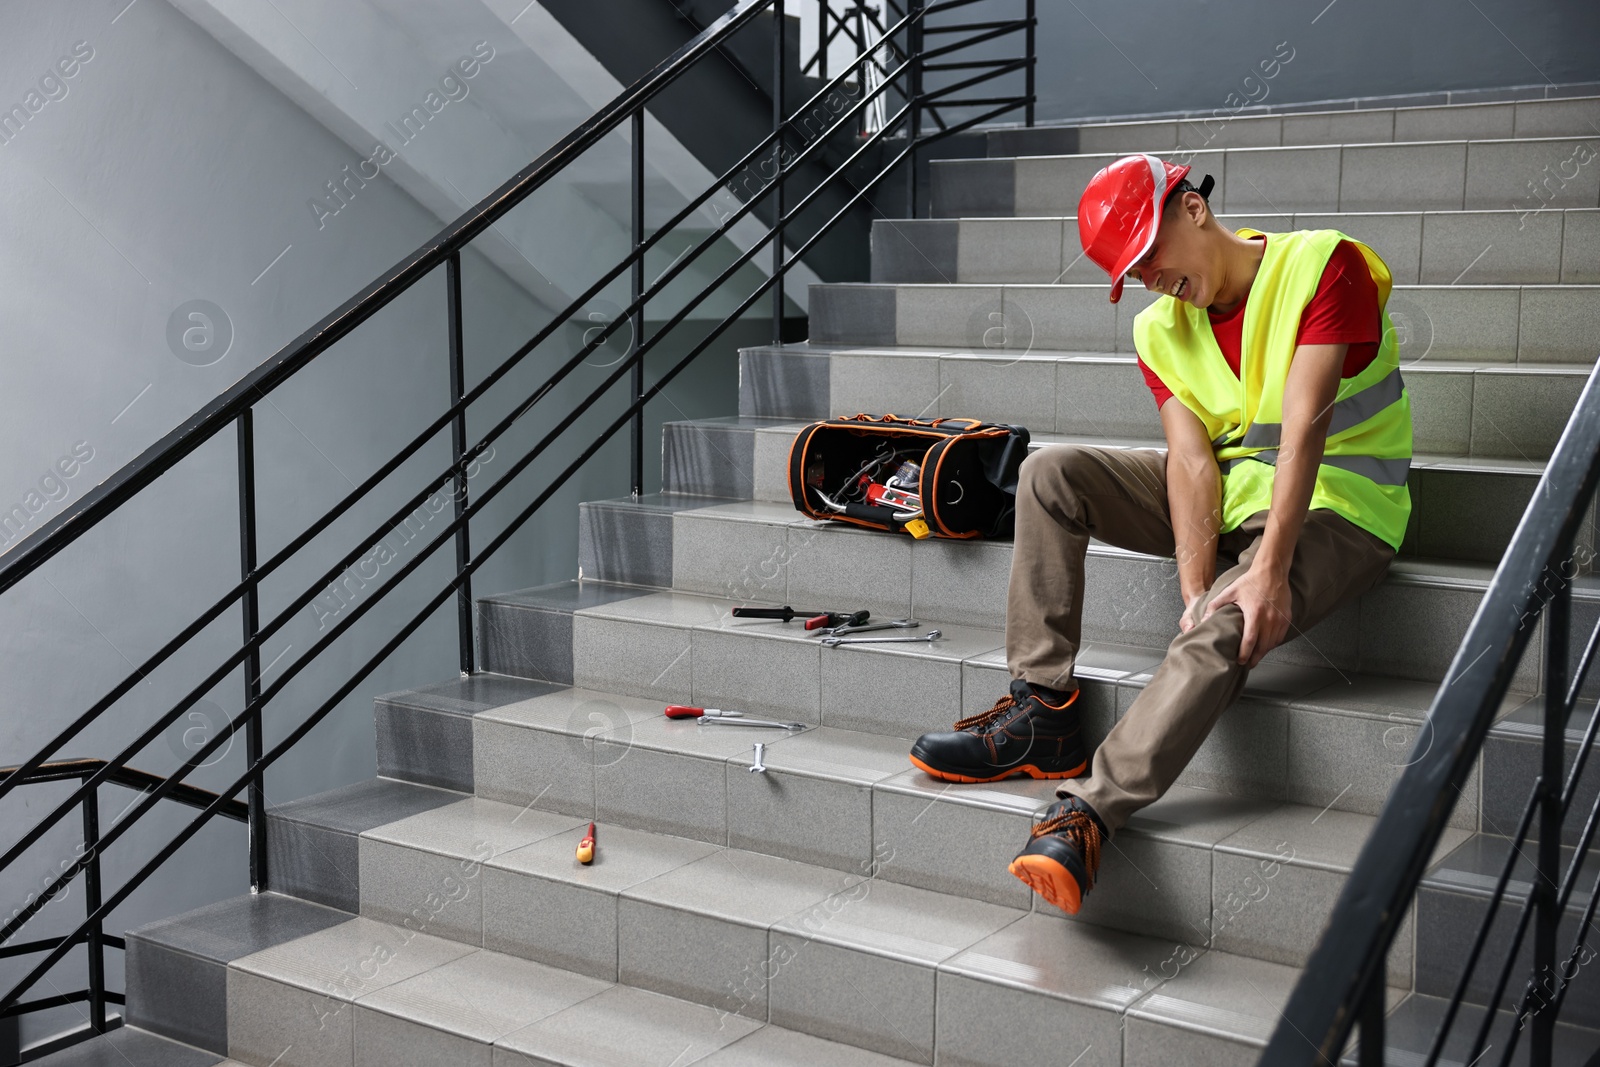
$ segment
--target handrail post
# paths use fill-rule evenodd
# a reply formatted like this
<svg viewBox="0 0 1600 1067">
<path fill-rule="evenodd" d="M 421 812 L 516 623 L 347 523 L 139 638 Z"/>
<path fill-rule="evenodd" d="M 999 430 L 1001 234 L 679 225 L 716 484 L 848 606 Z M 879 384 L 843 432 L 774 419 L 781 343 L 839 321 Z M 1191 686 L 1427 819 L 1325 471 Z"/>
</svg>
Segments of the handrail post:
<svg viewBox="0 0 1600 1067">
<path fill-rule="evenodd" d="M 98 787 L 94 787 L 82 800 L 82 812 L 84 847 L 90 861 L 85 869 L 85 917 L 91 916 L 100 908 L 102 903 L 98 816 Z M 86 936 L 88 964 L 89 1022 L 93 1032 L 102 1033 L 107 1030 L 103 929 L 103 924 L 98 920 L 91 923 Z"/>
<path fill-rule="evenodd" d="M 1025 126 L 1030 128 L 1035 125 L 1036 70 L 1037 65 L 1036 48 L 1036 0 L 1026 0 L 1025 52 L 1027 63 L 1025 70 L 1025 92 L 1027 100 L 1025 106 Z"/>
<path fill-rule="evenodd" d="M 446 263 L 450 401 L 452 406 L 459 404 L 466 394 L 464 362 L 461 256 L 459 250 L 451 253 Z M 457 593 L 459 668 L 462 676 L 470 676 L 474 670 L 474 632 L 471 578 L 466 569 L 471 559 L 469 520 L 461 522 L 455 537 L 457 575 L 461 580 Z M 466 407 L 462 407 L 452 421 L 452 458 L 457 467 L 454 477 L 454 516 L 459 521 L 468 505 L 468 473 L 460 464 L 467 447 Z"/>
<path fill-rule="evenodd" d="M 1529 1053 L 1531 1067 L 1546 1067 L 1553 1061 L 1554 1011 L 1548 1011 L 1557 983 L 1556 942 L 1560 920 L 1558 890 L 1561 874 L 1561 805 L 1567 711 L 1566 700 L 1569 678 L 1569 640 L 1571 617 L 1571 546 L 1567 545 L 1561 560 L 1568 566 L 1547 568 L 1546 581 L 1555 580 L 1556 590 L 1546 609 L 1544 633 L 1545 647 L 1544 687 L 1546 691 L 1538 845 L 1535 876 L 1529 906 L 1535 908 L 1533 972 L 1525 1001 L 1533 1011 Z"/>
<path fill-rule="evenodd" d="M 259 630 L 259 589 L 253 580 L 257 566 L 257 537 L 253 421 L 253 408 L 245 407 L 236 418 L 239 509 L 240 561 L 241 580 L 247 584 L 240 601 L 244 643 L 250 646 L 243 664 L 245 707 L 250 708 L 259 698 L 261 691 L 260 645 L 251 645 Z M 247 795 L 247 832 L 251 889 L 255 894 L 264 891 L 268 884 L 266 825 L 263 772 L 257 772 L 250 780 Z M 246 718 L 245 730 L 247 766 L 255 767 L 263 753 L 263 709 L 258 708 Z"/>
<path fill-rule="evenodd" d="M 642 103 L 632 116 L 631 189 L 631 225 L 632 247 L 635 254 L 630 279 L 630 305 L 639 304 L 632 316 L 630 352 L 636 352 L 645 342 L 644 306 L 639 303 L 645 284 L 644 256 L 639 251 L 645 239 L 644 141 L 645 135 L 645 111 Z M 644 410 L 641 406 L 634 414 L 630 423 L 630 446 L 631 494 L 636 500 L 643 496 L 644 478 Z M 641 357 L 632 366 L 630 404 L 645 393 L 645 374 L 644 361 Z"/>
<path fill-rule="evenodd" d="M 818 25 L 817 34 L 818 56 L 818 77 L 824 83 L 829 80 L 828 49 L 829 39 L 828 35 L 829 21 L 831 10 L 830 0 L 818 0 Z"/>
<path fill-rule="evenodd" d="M 784 193 L 784 138 L 781 131 L 784 118 L 785 76 L 785 0 L 774 0 L 773 7 L 774 26 L 773 41 L 773 83 L 772 94 L 775 174 L 774 207 L 773 262 L 772 272 L 776 280 L 772 290 L 772 343 L 780 346 L 783 342 L 782 329 L 785 288 L 783 270 L 784 265 L 783 220 L 786 209 Z"/>
<path fill-rule="evenodd" d="M 1369 984 L 1360 1007 L 1359 1067 L 1385 1067 L 1385 1009 L 1386 981 L 1381 971 Z"/>
<path fill-rule="evenodd" d="M 907 188 L 908 192 L 907 217 L 914 219 L 918 216 L 918 159 L 915 145 L 920 135 L 923 87 L 923 24 L 926 0 L 908 0 L 908 15 L 911 20 L 908 25 L 909 96 L 909 131 L 907 164 L 908 170 Z"/>
</svg>

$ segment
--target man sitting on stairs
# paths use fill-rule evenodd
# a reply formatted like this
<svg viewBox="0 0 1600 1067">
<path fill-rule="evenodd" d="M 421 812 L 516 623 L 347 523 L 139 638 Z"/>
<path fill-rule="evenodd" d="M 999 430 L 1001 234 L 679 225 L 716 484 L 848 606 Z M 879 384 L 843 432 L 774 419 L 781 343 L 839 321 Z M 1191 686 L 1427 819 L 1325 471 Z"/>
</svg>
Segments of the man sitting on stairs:
<svg viewBox="0 0 1600 1067">
<path fill-rule="evenodd" d="M 1412 447 L 1411 411 L 1399 370 L 1395 335 L 1383 310 L 1392 285 L 1389 269 L 1369 247 L 1332 229 L 1271 234 L 1222 226 L 1209 209 L 1210 176 L 1197 189 L 1184 180 L 1190 168 L 1132 154 L 1096 173 L 1080 200 L 1077 219 L 1085 255 L 1110 273 L 1112 303 L 1128 279 L 1162 295 L 1134 320 L 1135 351 L 1159 408 L 1168 450 L 1070 446 L 1039 448 L 1021 466 L 1006 632 L 1011 689 L 991 710 L 916 741 L 911 762 L 938 779 L 974 783 L 1020 775 L 1065 781 L 1009 870 L 1047 900 L 1074 914 L 1096 878 L 1102 844 L 1172 785 L 1265 654 L 1379 583 L 1404 536 L 1411 505 L 1406 483 Z M 1087 762 L 1073 665 L 1080 643 L 1085 557 L 1091 536 L 1127 550 L 1176 558 L 1183 609 L 1177 634 L 1153 677 Z"/>
</svg>

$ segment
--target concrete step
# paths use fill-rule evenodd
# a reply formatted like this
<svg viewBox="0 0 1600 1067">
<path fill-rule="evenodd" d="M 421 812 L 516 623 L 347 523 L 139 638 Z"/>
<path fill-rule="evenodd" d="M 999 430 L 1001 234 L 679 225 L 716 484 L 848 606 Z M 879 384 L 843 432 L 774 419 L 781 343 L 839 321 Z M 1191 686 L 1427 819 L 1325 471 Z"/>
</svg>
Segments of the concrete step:
<svg viewBox="0 0 1600 1067">
<path fill-rule="evenodd" d="M 482 711 L 553 691 L 557 686 L 520 677 L 481 673 L 417 689 L 378 696 L 375 700 L 375 728 L 378 776 L 467 793 L 473 792 L 472 759 L 472 717 Z M 495 656 L 515 655 L 515 649 L 495 647 Z"/>
<path fill-rule="evenodd" d="M 1106 285 L 880 285 L 862 283 L 813 285 L 810 297 L 810 343 L 834 348 L 896 345 L 922 349 L 932 354 L 951 350 L 1009 356 L 1034 350 L 1133 353 L 1133 321 L 1138 312 L 1159 297 L 1141 289 L 1128 289 L 1119 304 L 1108 303 Z M 1405 366 L 1424 361 L 1561 363 L 1593 367 L 1600 344 L 1600 285 L 1529 286 L 1441 285 L 1437 286 L 1395 286 L 1387 308 L 1397 330 L 1404 330 L 1400 356 Z"/>
<path fill-rule="evenodd" d="M 510 813 L 551 809 L 581 821 L 735 848 L 849 876 L 874 871 L 882 880 L 1010 908 L 1059 916 L 1005 870 L 1038 812 L 1054 799 L 1054 783 L 1018 779 L 986 786 L 950 786 L 905 765 L 902 747 L 891 748 L 878 736 L 826 726 L 794 734 L 698 726 L 662 718 L 658 702 L 577 688 L 481 716 L 479 796 L 501 801 Z M 1303 961 L 1374 817 L 1321 805 L 1294 804 L 1179 785 L 1120 830 L 1102 865 L 1098 887 L 1075 922 L 1183 941 L 1292 965 Z M 1215 914 L 1229 895 L 1263 859 L 1326 874 L 1289 878 L 1316 903 L 1303 908 L 1257 912 L 1249 923 Z M 571 732 L 566 722 L 576 708 L 605 709 L 604 715 L 633 720 L 593 736 L 592 787 L 571 771 L 565 754 L 583 734 Z M 751 740 L 735 733 L 764 737 L 766 774 L 751 775 Z M 1391 981 L 1409 985 L 1409 955 L 1398 953 Z M 1446 851 L 1467 839 L 1465 827 L 1449 830 Z M 575 836 L 564 847 L 548 846 L 569 863 Z M 549 767 L 559 758 L 570 773 L 552 774 Z"/>
<path fill-rule="evenodd" d="M 186 987 L 215 983 L 232 1064 L 291 1067 L 374 1067 L 391 1064 L 565 1065 L 569 1067 L 631 1067 L 640 1062 L 785 1067 L 821 1062 L 857 1067 L 881 1067 L 916 1062 L 877 1054 L 696 1003 L 577 973 L 428 933 L 423 922 L 400 924 L 339 913 L 337 922 L 229 959 L 218 976 L 213 962 L 175 949 L 172 979 Z M 129 935 L 150 952 L 203 940 L 218 908 L 226 909 L 237 928 L 271 927 L 277 905 L 269 897 L 240 897 Z M 487 884 L 490 868 L 476 858 L 456 883 L 475 896 Z M 134 1063 L 216 1063 L 210 1058 L 139 1059 Z M 412 886 L 424 900 L 440 896 L 439 886 L 421 882 Z M 576 922 L 596 917 L 574 913 Z"/>
<path fill-rule="evenodd" d="M 667 424 L 664 456 L 669 488 L 684 492 L 740 498 L 759 491 L 755 481 L 710 474 L 713 470 L 756 471 L 785 462 L 773 443 L 748 435 L 763 426 L 773 433 L 837 414 L 894 412 L 919 417 L 964 417 L 1025 425 L 1036 439 L 1048 440 L 1051 433 L 1088 439 L 1162 441 L 1158 408 L 1132 353 L 895 346 L 808 346 L 746 353 L 745 375 L 770 377 L 771 369 L 798 364 L 813 372 L 826 398 L 822 407 L 780 418 L 761 411 L 719 423 Z M 1593 367 L 1574 363 L 1455 361 L 1429 358 L 1401 363 L 1412 406 L 1414 451 L 1419 454 L 1515 461 L 1540 466 L 1550 455 Z"/>
<path fill-rule="evenodd" d="M 1009 685 L 1001 630 L 919 619 L 945 635 L 932 645 L 824 649 L 793 626 L 729 619 L 731 602 L 679 593 L 644 593 L 579 615 L 573 628 L 579 685 L 656 702 L 647 715 L 657 717 L 666 702 L 737 708 L 758 716 L 798 721 L 849 732 L 855 745 L 872 749 L 847 761 L 854 767 L 878 767 L 879 777 L 905 770 L 911 739 L 991 706 Z M 1297 652 L 1290 647 L 1253 671 L 1241 701 L 1221 722 L 1179 782 L 1187 786 L 1374 814 L 1406 763 L 1405 757 L 1437 684 L 1292 662 Z M 1085 644 L 1077 668 L 1087 741 L 1095 744 L 1128 709 L 1160 661 L 1162 648 L 1118 643 L 1116 632 Z M 604 703 L 573 710 L 573 721 L 545 725 L 567 734 L 623 729 L 632 720 Z M 748 755 L 755 732 L 734 728 L 727 742 L 730 753 Z M 1455 814 L 1460 826 L 1474 826 L 1477 786 Z M 569 783 L 584 811 L 591 783 L 581 774 Z M 1528 699 L 1531 681 L 1506 700 L 1507 713 Z M 554 782 L 559 771 L 544 759 L 541 773 Z M 1300 640 L 1302 653 L 1320 638 L 1315 632 Z M 582 756 L 568 743 L 565 757 Z M 705 797 L 721 796 L 713 783 Z"/>
<path fill-rule="evenodd" d="M 586 576 L 645 585 L 668 585 L 672 555 L 669 533 L 653 537 L 654 555 L 643 559 L 636 542 L 621 534 L 618 523 L 629 523 L 635 530 L 669 522 L 660 512 L 708 506 L 707 498 L 748 499 L 789 505 L 789 448 L 804 422 L 775 419 L 731 418 L 667 424 L 666 483 L 684 493 L 639 501 L 657 518 L 649 518 L 631 501 L 587 501 L 578 508 L 582 571 Z M 1550 445 L 1522 440 L 1522 456 L 1507 458 L 1418 451 L 1411 462 L 1411 522 L 1399 552 L 1403 560 L 1420 557 L 1498 564 L 1542 475 Z M 1157 427 L 1108 426 L 1109 404 L 1093 405 L 1096 422 L 1089 430 L 1127 430 L 1133 434 L 1034 434 L 1028 450 L 1057 445 L 1086 445 L 1101 448 L 1167 448 Z M 1419 401 L 1413 409 L 1418 445 L 1459 445 L 1429 432 L 1438 425 Z M 1589 573 L 1593 510 L 1578 536 L 1582 573 Z M 1563 415 L 1531 422 L 1495 422 L 1549 434 L 1551 425 L 1565 426 Z M 1432 374 L 1410 374 L 1407 384 L 1434 384 Z M 975 413 L 977 418 L 995 418 L 995 413 Z M 837 410 L 860 410 L 846 404 Z"/>
<path fill-rule="evenodd" d="M 236 1067 L 234 1061 L 223 1060 L 219 1055 L 187 1045 L 133 1026 L 124 1025 L 106 1033 L 28 1062 L 38 1064 L 42 1067 L 215 1067 Z"/>
<path fill-rule="evenodd" d="M 298 898 L 348 912 L 358 910 L 360 898 L 359 834 L 374 826 L 457 800 L 463 794 L 387 778 L 379 778 L 336 789 L 309 798 L 272 806 L 268 814 L 268 864 L 272 874 L 271 888 Z"/>
<path fill-rule="evenodd" d="M 1411 472 L 1412 517 L 1399 558 L 1431 558 L 1487 563 L 1499 562 L 1542 474 L 1544 461 L 1417 453 Z M 795 435 L 806 422 L 733 417 L 665 425 L 668 438 L 666 482 L 703 495 L 671 497 L 673 510 L 686 510 L 741 498 L 788 505 L 788 452 Z M 634 535 L 624 531 L 646 529 L 661 521 L 658 508 L 664 497 L 640 500 L 589 501 L 580 505 L 580 542 L 586 549 L 583 575 L 634 584 L 667 586 L 671 580 L 654 580 L 672 567 L 670 535 L 657 538 L 658 553 L 645 560 L 632 551 L 606 553 L 600 545 L 632 546 Z M 1036 434 L 1029 450 L 1058 445 L 1165 449 L 1158 430 L 1151 428 L 1148 436 L 1132 437 L 1078 434 Z M 1578 535 L 1584 553 L 1592 548 L 1592 521 Z M 1424 431 L 1428 419 L 1417 417 L 1419 444 L 1434 443 Z"/>
<path fill-rule="evenodd" d="M 732 600 L 788 602 L 798 607 L 864 606 L 876 612 L 998 628 L 1003 625 L 1011 542 L 913 541 L 909 538 L 805 519 L 783 504 L 718 503 L 674 514 L 673 589 Z M 1385 583 L 1271 654 L 1276 661 L 1436 681 L 1442 677 L 1494 569 L 1489 565 L 1426 559 L 1396 560 Z M 1164 649 L 1176 632 L 1179 600 L 1172 562 L 1095 544 L 1086 559 L 1085 639 Z M 1575 586 L 1575 629 L 1590 624 L 1600 603 L 1595 579 L 1583 576 Z M 1520 668 L 1518 688 L 1536 689 L 1537 665 L 1530 654 Z"/>
<path fill-rule="evenodd" d="M 216 1063 L 216 1057 L 228 1056 L 228 968 L 236 960 L 348 922 L 360 900 L 352 896 L 349 910 L 334 909 L 277 891 L 233 898 L 128 932 L 125 971 L 128 1023 L 149 1032 L 214 1054 L 195 1063 Z M 316 838 L 297 838 L 288 856 L 315 854 Z M 335 793 L 319 811 L 327 813 L 346 798 Z M 323 816 L 323 827 L 329 834 L 340 832 Z M 392 804 L 384 814 L 392 815 L 407 808 Z M 184 1062 L 176 1058 L 151 1061 L 162 1064 Z"/>
<path fill-rule="evenodd" d="M 1306 229 L 1337 229 L 1370 244 L 1384 259 L 1398 285 L 1600 283 L 1600 209 L 1570 208 L 1528 213 L 1514 210 L 1311 213 L 1287 214 L 1221 214 L 1218 220 L 1231 229 L 1248 227 L 1270 233 Z M 879 219 L 872 231 L 872 282 L 879 283 L 1057 284 L 1062 283 L 1106 284 L 1105 271 L 1082 255 L 1075 216 L 1055 218 Z"/>
<path fill-rule="evenodd" d="M 1508 837 L 1488 832 L 1475 834 L 1449 852 L 1423 880 L 1417 891 L 1417 991 L 1446 999 L 1453 994 L 1464 964 L 1463 946 L 1473 944 L 1512 844 Z M 1479 1004 L 1487 1002 L 1536 878 L 1534 863 L 1538 849 L 1524 844 L 1519 850 L 1505 897 L 1494 919 L 1481 961 L 1469 983 L 1467 999 Z M 1560 1019 L 1576 1026 L 1600 1029 L 1600 972 L 1580 965 L 1572 976 Z M 1556 958 L 1564 961 L 1582 924 L 1600 868 L 1600 854 L 1589 851 L 1558 929 Z M 1522 943 L 1500 1010 L 1514 1011 L 1533 966 L 1531 926 Z M 1565 871 L 1574 856 L 1572 847 L 1561 848 L 1561 870 Z M 1496 823 L 1496 831 L 1514 833 L 1516 823 Z M 1521 776 L 1516 779 L 1524 794 L 1531 786 L 1532 778 Z"/>
<path fill-rule="evenodd" d="M 1529 788 L 1541 772 L 1546 698 L 1538 695 L 1505 715 L 1491 730 L 1484 747 L 1484 759 L 1499 770 L 1492 781 L 1486 781 L 1483 790 L 1484 828 L 1505 836 L 1515 832 L 1527 800 Z M 1579 781 L 1576 793 L 1562 826 L 1562 843 L 1575 847 L 1588 816 L 1600 798 L 1600 775 L 1589 769 Z M 1566 726 L 1563 778 L 1570 773 L 1597 708 L 1593 700 L 1579 700 Z M 1538 840 L 1541 836 L 1537 818 L 1530 827 L 1529 840 Z"/>
<path fill-rule="evenodd" d="M 1219 213 L 1498 210 L 1534 212 L 1549 208 L 1592 208 L 1600 205 L 1600 167 L 1590 166 L 1600 152 L 1600 137 L 1586 129 L 1582 136 L 1277 147 L 1211 147 L 1183 154 L 1199 175 L 1212 174 L 1219 184 L 1210 201 Z M 931 164 L 933 218 L 1063 216 L 1075 213 L 1080 194 L 1094 173 L 1124 153 L 1121 149 L 1084 154 L 936 161 Z M 1142 150 L 1160 151 L 1153 143 Z"/>
<path fill-rule="evenodd" d="M 1418 993 L 1410 996 L 1389 1014 L 1385 1029 L 1384 1063 L 1399 1065 L 1424 1064 L 1449 1002 L 1447 997 L 1430 996 Z M 1600 1032 L 1557 1020 L 1552 1063 L 1561 1067 L 1587 1067 L 1600 1049 Z M 1484 1008 L 1469 1002 L 1460 1007 L 1438 1062 L 1443 1067 L 1471 1067 L 1471 1042 L 1483 1018 Z M 1499 1012 L 1494 1035 L 1505 1035 L 1516 1023 L 1510 1012 Z M 1514 1062 L 1525 1063 L 1527 1054 L 1520 1047 Z M 1355 1057 L 1348 1056 L 1341 1062 L 1348 1067 L 1355 1067 Z M 1527 1034 L 1522 1034 L 1522 1046 L 1526 1045 Z M 1486 1050 L 1479 1058 L 1489 1057 L 1491 1053 Z"/>
<path fill-rule="evenodd" d="M 229 1053 L 245 1064 L 275 1063 L 487 1062 L 491 1046 L 497 1062 L 635 1064 L 641 1047 L 685 1063 L 833 1064 L 948 1063 L 995 1065 L 1049 1059 L 1070 1042 L 1087 1063 L 1166 1063 L 1174 1043 L 1207 1039 L 1227 1062 L 1241 1061 L 1265 1041 L 1298 970 L 1228 950 L 1225 940 L 1249 948 L 1255 938 L 1315 934 L 1304 909 L 1334 890 L 1335 867 L 1369 820 L 1309 822 L 1290 813 L 1249 809 L 1196 794 L 1176 798 L 1165 823 L 1121 835 L 1100 887 L 1109 906 L 1125 905 L 1115 886 L 1143 872 L 1205 899 L 1175 943 L 1036 910 L 1019 882 L 1004 902 L 917 886 L 914 863 L 934 860 L 930 838 L 1002 830 L 1019 841 L 1034 802 L 1009 793 L 968 806 L 910 797 L 887 801 L 869 860 L 849 871 L 602 822 L 595 864 L 578 866 L 572 852 L 588 821 L 474 797 L 374 828 L 362 835 L 363 861 L 385 877 L 366 881 L 360 913 L 283 940 L 272 923 L 249 923 L 262 898 L 239 898 L 212 909 L 197 932 L 182 918 L 129 934 L 143 951 L 169 954 L 181 985 L 212 981 L 217 960 L 206 937 L 220 909 L 266 945 L 225 960 L 225 1019 Z M 550 695 L 504 709 L 506 718 L 527 717 L 560 698 Z M 945 853 L 945 883 L 959 881 L 968 859 L 959 851 Z M 1218 992 L 1251 983 L 1262 993 L 1251 1002 L 1218 1000 Z M 1212 914 L 1213 861 L 1221 870 L 1222 913 Z M 1193 818 L 1180 834 L 1169 823 L 1186 813 Z M 1192 843 L 1185 858 L 1175 842 L 1185 832 Z"/>
<path fill-rule="evenodd" d="M 1473 139 L 1541 138 L 1589 135 L 1600 122 L 1600 96 L 1561 99 L 1305 111 L 1291 114 L 1217 114 L 1179 118 L 993 130 L 987 134 L 990 157 L 1048 155 L 1069 153 L 1186 152 L 1242 147 L 1333 145 Z"/>
</svg>

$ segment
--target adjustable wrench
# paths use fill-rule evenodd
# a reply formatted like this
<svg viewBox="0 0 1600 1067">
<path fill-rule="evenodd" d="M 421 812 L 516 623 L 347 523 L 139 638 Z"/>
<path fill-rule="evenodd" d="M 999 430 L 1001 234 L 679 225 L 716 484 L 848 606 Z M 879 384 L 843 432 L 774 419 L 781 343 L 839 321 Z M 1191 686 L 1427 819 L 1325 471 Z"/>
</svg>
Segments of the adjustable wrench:
<svg viewBox="0 0 1600 1067">
<path fill-rule="evenodd" d="M 832 636 L 822 638 L 821 644 L 830 647 L 837 647 L 843 645 L 883 644 L 898 643 L 924 643 L 933 641 L 942 635 L 940 630 L 936 629 L 924 635 L 912 637 L 885 637 L 873 638 L 863 637 L 859 638 Z"/>
</svg>

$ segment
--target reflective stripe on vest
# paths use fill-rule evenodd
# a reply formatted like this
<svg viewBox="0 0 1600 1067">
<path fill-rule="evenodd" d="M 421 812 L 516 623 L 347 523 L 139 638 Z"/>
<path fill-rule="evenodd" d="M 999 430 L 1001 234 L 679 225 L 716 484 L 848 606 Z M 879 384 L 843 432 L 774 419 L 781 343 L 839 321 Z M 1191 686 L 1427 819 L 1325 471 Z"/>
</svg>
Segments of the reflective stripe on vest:
<svg viewBox="0 0 1600 1067">
<path fill-rule="evenodd" d="M 1380 485 L 1401 486 L 1406 485 L 1410 464 L 1410 458 L 1387 459 L 1357 455 L 1325 456 L 1321 464 L 1358 474 Z M 1221 461 L 1219 466 L 1224 475 L 1238 465 L 1252 460 L 1276 466 L 1279 452 L 1274 448 L 1242 457 Z"/>
<path fill-rule="evenodd" d="M 1396 367 L 1377 383 L 1334 404 L 1326 436 L 1332 436 L 1366 421 L 1400 399 L 1404 388 L 1400 370 Z M 1281 445 L 1281 423 L 1253 423 L 1237 446 L 1251 448 L 1269 448 Z M 1225 436 L 1212 442 L 1214 447 L 1226 443 Z"/>
</svg>

